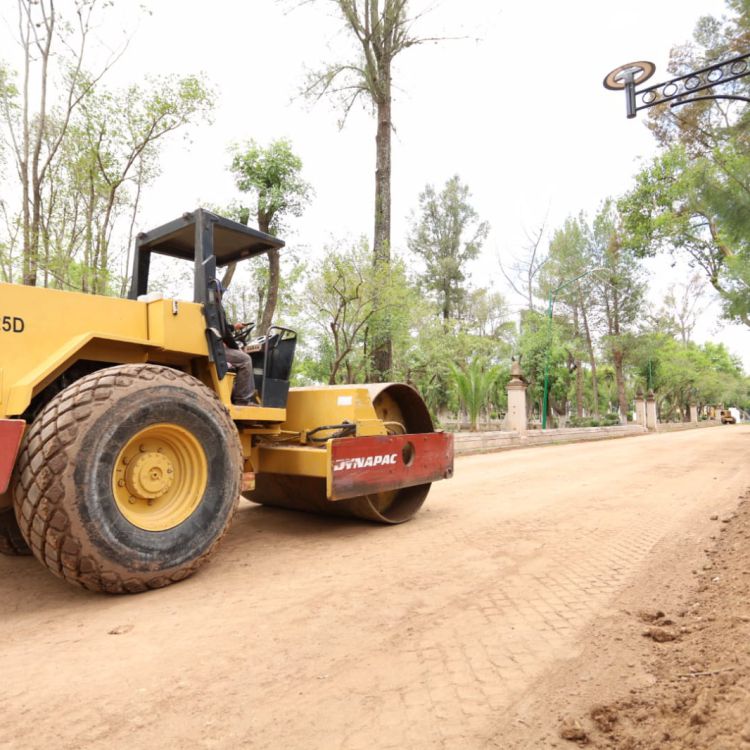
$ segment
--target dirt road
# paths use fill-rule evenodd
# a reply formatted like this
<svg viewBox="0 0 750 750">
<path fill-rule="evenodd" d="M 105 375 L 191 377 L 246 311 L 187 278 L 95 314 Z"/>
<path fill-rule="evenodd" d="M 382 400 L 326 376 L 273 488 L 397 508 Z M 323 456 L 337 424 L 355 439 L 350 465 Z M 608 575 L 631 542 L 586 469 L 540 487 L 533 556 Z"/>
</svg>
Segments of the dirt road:
<svg viewBox="0 0 750 750">
<path fill-rule="evenodd" d="M 539 715 L 540 702 L 551 705 L 639 687 L 648 679 L 627 644 L 614 633 L 624 607 L 661 603 L 688 585 L 714 527 L 709 517 L 733 511 L 750 481 L 750 427 L 736 426 L 460 458 L 454 480 L 437 484 L 415 521 L 391 529 L 244 505 L 217 559 L 192 579 L 163 590 L 131 597 L 107 597 L 78 591 L 50 576 L 34 559 L 0 558 L 0 708 L 0 748 L 281 748 L 328 749 L 536 747 L 565 745 L 523 717 Z M 593 636 L 612 631 L 607 648 L 588 653 Z M 576 659 L 576 675 L 564 675 L 565 665 Z"/>
</svg>

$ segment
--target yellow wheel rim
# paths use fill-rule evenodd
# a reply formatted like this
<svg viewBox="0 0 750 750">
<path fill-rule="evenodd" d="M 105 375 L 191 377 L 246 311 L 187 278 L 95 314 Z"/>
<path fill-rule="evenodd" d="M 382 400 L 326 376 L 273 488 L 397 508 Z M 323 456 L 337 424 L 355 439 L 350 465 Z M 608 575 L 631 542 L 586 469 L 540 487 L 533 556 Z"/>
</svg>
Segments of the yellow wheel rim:
<svg viewBox="0 0 750 750">
<path fill-rule="evenodd" d="M 179 525 L 191 515 L 201 501 L 208 482 L 208 466 L 204 450 L 194 436 L 182 427 L 164 423 L 145 428 L 132 437 L 118 455 L 113 474 L 113 492 L 119 511 L 134 526 L 149 531 L 164 531 Z"/>
</svg>

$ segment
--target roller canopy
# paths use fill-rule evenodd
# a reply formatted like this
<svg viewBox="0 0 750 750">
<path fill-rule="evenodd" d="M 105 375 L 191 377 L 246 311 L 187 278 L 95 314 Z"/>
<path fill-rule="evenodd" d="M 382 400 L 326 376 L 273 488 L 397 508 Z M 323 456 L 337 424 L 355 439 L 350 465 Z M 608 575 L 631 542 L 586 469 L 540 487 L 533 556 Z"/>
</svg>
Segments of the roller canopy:
<svg viewBox="0 0 750 750">
<path fill-rule="evenodd" d="M 147 232 L 138 234 L 136 238 L 131 285 L 129 299 L 135 299 L 148 292 L 150 261 L 152 252 L 194 262 L 194 302 L 205 303 L 209 301 L 209 285 L 215 277 L 217 267 L 223 267 L 235 262 L 262 254 L 270 250 L 284 247 L 285 241 L 203 209 L 183 214 L 180 218 Z"/>
<path fill-rule="evenodd" d="M 129 299 L 136 300 L 148 292 L 151 255 L 155 253 L 190 261 L 194 263 L 194 296 L 193 301 L 203 305 L 206 322 L 206 333 L 210 361 L 215 363 L 220 380 L 226 375 L 227 367 L 223 344 L 216 332 L 220 329 L 219 301 L 216 292 L 218 279 L 217 268 L 265 253 L 270 250 L 282 248 L 285 244 L 282 240 L 203 209 L 183 214 L 180 218 L 136 237 L 131 285 Z"/>
<path fill-rule="evenodd" d="M 213 252 L 217 266 L 222 267 L 230 263 L 259 255 L 270 249 L 279 249 L 285 245 L 284 241 L 201 208 L 194 212 L 185 214 L 180 218 L 138 236 L 138 250 L 152 252 L 189 260 L 194 260 L 196 248 L 196 220 L 198 213 L 209 223 L 213 225 Z"/>
</svg>

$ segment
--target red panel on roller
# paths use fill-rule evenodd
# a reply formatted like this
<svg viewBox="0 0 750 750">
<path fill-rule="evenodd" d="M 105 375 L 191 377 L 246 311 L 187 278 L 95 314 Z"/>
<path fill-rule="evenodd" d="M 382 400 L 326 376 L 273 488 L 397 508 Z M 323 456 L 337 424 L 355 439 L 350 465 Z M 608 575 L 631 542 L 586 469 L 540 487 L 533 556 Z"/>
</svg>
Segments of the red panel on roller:
<svg viewBox="0 0 750 750">
<path fill-rule="evenodd" d="M 453 476 L 453 435 L 444 433 L 421 433 L 417 434 L 344 438 L 331 440 L 331 482 L 329 500 L 338 500 L 432 482 Z"/>
<path fill-rule="evenodd" d="M 24 420 L 12 420 L 0 419 L 0 494 L 6 493 L 13 468 L 26 424 Z"/>
</svg>

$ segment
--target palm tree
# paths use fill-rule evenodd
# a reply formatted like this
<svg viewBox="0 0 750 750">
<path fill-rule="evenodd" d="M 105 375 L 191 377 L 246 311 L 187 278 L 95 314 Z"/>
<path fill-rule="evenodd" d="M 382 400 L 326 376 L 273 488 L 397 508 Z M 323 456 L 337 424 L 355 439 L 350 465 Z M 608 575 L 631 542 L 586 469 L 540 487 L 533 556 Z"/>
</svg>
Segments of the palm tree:
<svg viewBox="0 0 750 750">
<path fill-rule="evenodd" d="M 471 431 L 478 431 L 479 416 L 483 407 L 487 406 L 494 387 L 501 372 L 500 367 L 487 365 L 483 360 L 476 358 L 463 370 L 459 368 L 454 364 L 450 362 L 451 375 L 458 393 L 459 400 L 469 416 Z"/>
</svg>

